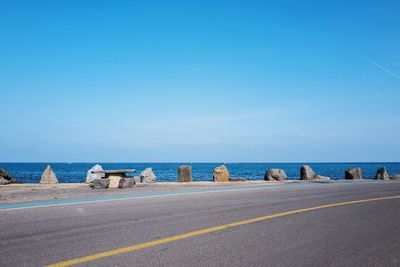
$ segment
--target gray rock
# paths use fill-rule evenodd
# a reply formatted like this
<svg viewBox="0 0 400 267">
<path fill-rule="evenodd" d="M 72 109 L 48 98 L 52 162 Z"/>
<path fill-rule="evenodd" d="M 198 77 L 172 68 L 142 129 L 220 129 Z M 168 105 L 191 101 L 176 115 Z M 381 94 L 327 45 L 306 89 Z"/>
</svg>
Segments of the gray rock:
<svg viewBox="0 0 400 267">
<path fill-rule="evenodd" d="M 213 178 L 214 182 L 228 182 L 230 179 L 230 174 L 226 166 L 225 165 L 221 165 L 221 166 L 216 167 L 213 172 Z"/>
<path fill-rule="evenodd" d="M 153 168 L 146 168 L 145 170 L 141 172 L 140 176 L 142 184 L 143 183 L 154 183 L 158 180 L 157 179 L 152 169 Z"/>
<path fill-rule="evenodd" d="M 264 176 L 264 180 L 269 181 L 282 181 L 287 179 L 287 176 L 284 170 L 280 169 L 268 169 L 265 174 Z"/>
<path fill-rule="evenodd" d="M 310 166 L 306 165 L 303 165 L 300 169 L 300 180 L 330 180 L 330 177 L 323 176 L 315 174 L 315 173 Z"/>
<path fill-rule="evenodd" d="M 101 165 L 97 164 L 94 166 L 89 170 L 88 170 L 86 178 L 86 183 L 90 183 L 95 179 L 100 179 L 102 178 L 104 174 L 102 173 L 96 173 L 102 171 L 103 171 L 103 169 Z"/>
<path fill-rule="evenodd" d="M 12 183 L 12 181 L 10 180 L 5 179 L 1 177 L 0 178 L 0 185 L 6 185 Z"/>
<path fill-rule="evenodd" d="M 350 168 L 345 170 L 345 179 L 350 180 L 356 180 L 363 179 L 362 177 L 362 173 L 361 168 Z"/>
<path fill-rule="evenodd" d="M 135 184 L 135 179 L 133 178 L 122 178 L 119 183 L 119 188 L 132 188 Z"/>
<path fill-rule="evenodd" d="M 43 173 L 41 177 L 40 184 L 57 184 L 58 182 L 58 180 L 54 172 L 50 166 L 51 165 L 48 165 Z"/>
<path fill-rule="evenodd" d="M 101 178 L 103 179 L 95 179 L 92 181 L 92 185 L 93 189 L 105 189 L 109 187 L 110 180 L 105 178 Z"/>
<path fill-rule="evenodd" d="M 13 179 L 5 170 L 0 168 L 0 178 L 10 181 Z"/>
<path fill-rule="evenodd" d="M 181 182 L 192 182 L 192 167 L 187 165 L 183 165 L 178 168 L 178 181 Z"/>
<path fill-rule="evenodd" d="M 7 173 L 4 169 L 0 169 L 0 185 L 4 185 L 14 183 L 21 183 L 15 179 Z"/>
<path fill-rule="evenodd" d="M 330 180 L 331 178 L 326 176 L 316 175 L 315 178 L 315 180 Z"/>
<path fill-rule="evenodd" d="M 135 184 L 140 184 L 141 183 L 141 179 L 140 176 L 134 176 L 133 178 L 135 182 Z"/>
<path fill-rule="evenodd" d="M 317 176 L 314 172 L 310 166 L 306 165 L 305 165 L 300 168 L 300 180 L 313 180 L 317 178 Z"/>
<path fill-rule="evenodd" d="M 390 178 L 388 173 L 385 167 L 383 167 L 379 168 L 376 172 L 375 179 L 384 180 L 389 180 Z"/>
<path fill-rule="evenodd" d="M 400 180 L 400 174 L 396 174 L 392 176 L 389 178 L 392 180 Z"/>
</svg>

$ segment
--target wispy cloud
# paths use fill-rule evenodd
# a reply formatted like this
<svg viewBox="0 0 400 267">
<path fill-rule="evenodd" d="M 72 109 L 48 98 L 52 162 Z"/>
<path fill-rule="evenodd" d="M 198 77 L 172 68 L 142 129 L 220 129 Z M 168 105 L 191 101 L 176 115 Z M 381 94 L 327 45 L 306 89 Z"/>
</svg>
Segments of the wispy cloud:
<svg viewBox="0 0 400 267">
<path fill-rule="evenodd" d="M 392 65 L 399 66 L 400 66 L 400 62 L 393 62 Z"/>
<path fill-rule="evenodd" d="M 180 68 L 183 69 L 191 70 L 196 71 L 208 71 L 208 70 L 194 66 L 190 65 L 181 65 Z"/>
<path fill-rule="evenodd" d="M 289 29 L 283 27 L 277 26 L 272 27 L 276 30 L 277 30 L 293 34 L 295 34 L 297 33 Z"/>
<path fill-rule="evenodd" d="M 373 61 L 365 57 L 362 58 L 379 69 L 396 78 L 400 80 L 400 75 L 397 74 L 384 67 L 376 62 Z"/>
</svg>

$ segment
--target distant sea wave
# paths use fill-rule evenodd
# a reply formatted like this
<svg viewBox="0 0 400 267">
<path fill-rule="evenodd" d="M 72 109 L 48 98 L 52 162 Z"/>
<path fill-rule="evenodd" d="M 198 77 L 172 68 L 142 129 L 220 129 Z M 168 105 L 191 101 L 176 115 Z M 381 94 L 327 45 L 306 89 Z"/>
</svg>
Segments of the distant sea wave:
<svg viewBox="0 0 400 267">
<path fill-rule="evenodd" d="M 265 171 L 269 168 L 277 168 L 284 169 L 289 179 L 299 179 L 299 170 L 302 165 L 310 165 L 317 174 L 330 177 L 334 179 L 343 179 L 345 169 L 353 167 L 361 167 L 364 178 L 370 179 L 374 178 L 376 170 L 382 166 L 386 167 L 390 175 L 396 174 L 400 174 L 400 163 L 226 163 L 232 177 L 242 177 L 251 180 L 263 180 Z M 17 179 L 25 183 L 38 183 L 43 172 L 47 165 L 50 164 L 61 183 L 77 183 L 84 182 L 87 172 L 95 163 L 0 163 L 0 168 L 4 169 Z M 177 168 L 183 164 L 188 164 L 192 166 L 193 181 L 208 181 L 212 180 L 212 172 L 215 167 L 224 163 L 120 163 L 99 163 L 106 169 L 136 169 L 136 176 L 147 167 L 152 167 L 159 181 L 166 182 L 177 181 L 178 177 L 177 172 Z"/>
</svg>

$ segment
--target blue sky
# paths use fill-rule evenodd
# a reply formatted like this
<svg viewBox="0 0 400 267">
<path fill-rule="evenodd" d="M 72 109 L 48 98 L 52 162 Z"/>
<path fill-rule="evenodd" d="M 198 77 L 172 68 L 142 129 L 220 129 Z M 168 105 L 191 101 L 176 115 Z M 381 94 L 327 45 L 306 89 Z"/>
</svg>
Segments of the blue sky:
<svg viewBox="0 0 400 267">
<path fill-rule="evenodd" d="M 400 161 L 400 28 L 400 1 L 72 1 L 0 1 L 0 82 L 1 102 L 0 161 L 36 161 L 213 162 Z"/>
</svg>

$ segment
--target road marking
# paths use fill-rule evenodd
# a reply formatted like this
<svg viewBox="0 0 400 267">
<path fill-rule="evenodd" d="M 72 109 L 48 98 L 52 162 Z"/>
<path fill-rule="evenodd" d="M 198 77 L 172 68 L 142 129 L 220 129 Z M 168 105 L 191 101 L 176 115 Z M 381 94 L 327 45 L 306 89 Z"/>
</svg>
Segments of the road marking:
<svg viewBox="0 0 400 267">
<path fill-rule="evenodd" d="M 301 183 L 297 184 L 270 185 L 254 186 L 241 187 L 227 188 L 216 188 L 184 190 L 172 192 L 145 193 L 141 194 L 118 195 L 102 197 L 97 197 L 77 199 L 68 199 L 49 201 L 44 201 L 25 203 L 16 203 L 12 204 L 0 205 L 0 211 L 9 210 L 14 210 L 47 207 L 56 206 L 73 205 L 85 203 L 95 203 L 112 201 L 134 199 L 151 198 L 155 197 L 170 196 L 185 195 L 205 193 L 221 192 L 242 191 L 251 190 L 268 189 L 288 187 L 316 186 L 321 185 L 320 183 Z M 334 184 L 339 184 L 335 182 Z"/>
<path fill-rule="evenodd" d="M 367 199 L 343 202 L 329 204 L 294 210 L 258 217 L 236 222 L 221 225 L 203 229 L 182 234 L 160 239 L 155 240 L 113 250 L 103 252 L 91 255 L 65 261 L 49 265 L 46 267 L 65 267 L 88 262 L 112 256 L 125 253 L 131 252 L 172 242 L 202 235 L 227 229 L 245 225 L 280 217 L 313 211 L 328 208 L 349 205 L 378 201 L 396 199 L 400 199 L 400 195 L 398 196 L 393 196 Z"/>
</svg>

